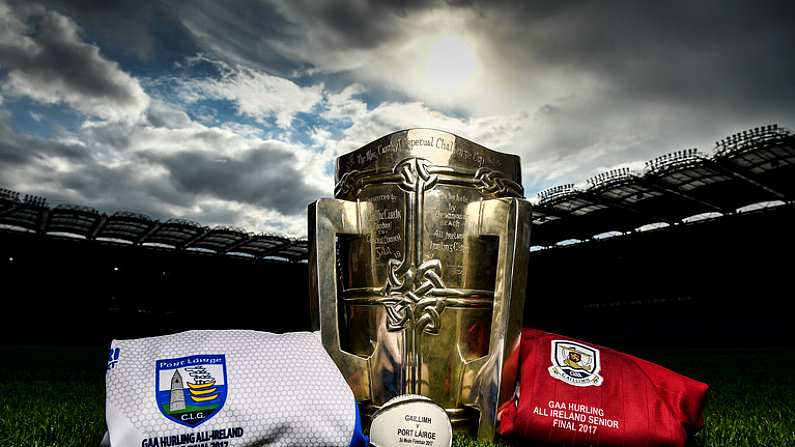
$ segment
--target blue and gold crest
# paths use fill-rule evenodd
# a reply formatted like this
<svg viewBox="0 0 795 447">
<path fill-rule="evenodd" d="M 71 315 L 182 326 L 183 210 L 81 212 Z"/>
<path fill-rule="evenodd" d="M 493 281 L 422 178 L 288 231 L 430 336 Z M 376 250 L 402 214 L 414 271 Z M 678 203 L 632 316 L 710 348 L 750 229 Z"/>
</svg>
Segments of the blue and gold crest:
<svg viewBox="0 0 795 447">
<path fill-rule="evenodd" d="M 156 402 L 161 413 L 169 419 L 180 424 L 190 427 L 195 427 L 208 420 L 220 411 L 225 402 L 227 394 L 227 382 L 225 357 L 222 353 L 218 355 L 197 355 L 171 359 L 157 359 L 155 371 Z"/>
</svg>

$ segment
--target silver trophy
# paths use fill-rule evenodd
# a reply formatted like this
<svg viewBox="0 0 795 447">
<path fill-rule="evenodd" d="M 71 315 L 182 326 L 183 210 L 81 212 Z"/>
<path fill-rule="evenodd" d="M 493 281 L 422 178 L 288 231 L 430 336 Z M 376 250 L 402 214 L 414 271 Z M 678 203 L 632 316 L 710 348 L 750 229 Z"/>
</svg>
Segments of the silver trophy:
<svg viewBox="0 0 795 447">
<path fill-rule="evenodd" d="M 430 398 L 445 409 L 455 429 L 476 432 L 480 439 L 492 439 L 499 421 L 499 407 L 510 400 L 514 392 L 528 268 L 531 206 L 523 197 L 519 157 L 499 153 L 447 132 L 427 129 L 410 129 L 388 135 L 337 159 L 335 199 L 322 199 L 309 206 L 311 305 L 315 329 L 320 330 L 323 344 L 346 378 L 359 402 L 365 422 L 387 401 L 401 394 L 419 394 Z"/>
</svg>

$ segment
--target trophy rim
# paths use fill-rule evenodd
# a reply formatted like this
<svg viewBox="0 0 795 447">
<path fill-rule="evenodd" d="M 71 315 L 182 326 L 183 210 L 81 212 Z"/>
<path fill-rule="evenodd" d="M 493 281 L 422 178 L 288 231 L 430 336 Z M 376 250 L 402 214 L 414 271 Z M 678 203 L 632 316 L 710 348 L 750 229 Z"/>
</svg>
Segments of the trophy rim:
<svg viewBox="0 0 795 447">
<path fill-rule="evenodd" d="M 335 169 L 335 181 L 339 181 L 342 176 L 352 169 L 342 167 L 346 165 L 345 161 L 350 159 L 358 154 L 371 149 L 381 141 L 388 140 L 398 134 L 407 134 L 412 131 L 431 131 L 449 135 L 455 138 L 456 148 L 461 143 L 468 145 L 477 149 L 477 151 L 488 154 L 493 158 L 502 160 L 506 165 L 511 166 L 515 169 L 515 178 L 511 179 L 521 184 L 522 179 L 521 170 L 521 158 L 515 154 L 498 151 L 487 147 L 468 138 L 446 130 L 430 127 L 412 127 L 391 132 L 373 140 L 341 155 L 336 158 Z M 389 169 L 386 166 L 381 170 L 376 169 L 376 171 L 385 171 Z M 451 162 L 449 166 L 455 166 Z"/>
</svg>

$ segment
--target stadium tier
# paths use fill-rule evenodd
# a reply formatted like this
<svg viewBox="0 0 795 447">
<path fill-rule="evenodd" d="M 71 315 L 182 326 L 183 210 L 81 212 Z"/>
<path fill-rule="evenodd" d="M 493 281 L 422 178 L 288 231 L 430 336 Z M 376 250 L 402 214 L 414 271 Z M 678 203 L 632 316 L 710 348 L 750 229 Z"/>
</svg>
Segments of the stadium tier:
<svg viewBox="0 0 795 447">
<path fill-rule="evenodd" d="M 533 211 L 533 246 L 551 246 L 563 241 L 584 240 L 609 232 L 627 233 L 651 224 L 673 225 L 700 215 L 715 217 L 734 213 L 746 206 L 761 203 L 781 204 L 792 201 L 795 197 L 795 138 L 791 132 L 776 125 L 770 125 L 737 134 L 717 143 L 712 154 L 704 154 L 695 149 L 688 149 L 660 156 L 648 162 L 641 172 L 633 172 L 625 167 L 594 176 L 581 187 L 570 184 L 552 188 L 540 193 Z"/>
<path fill-rule="evenodd" d="M 241 229 L 229 226 L 206 227 L 186 219 L 171 219 L 161 222 L 141 214 L 129 212 L 118 212 L 108 216 L 88 207 L 71 205 L 59 205 L 53 208 L 47 207 L 44 199 L 34 202 L 19 199 L 19 193 L 4 189 L 0 193 L 0 230 L 8 232 L 28 233 L 49 236 L 73 237 L 89 241 L 99 241 L 130 245 L 168 248 L 190 252 L 204 252 L 260 258 L 271 258 L 291 262 L 306 261 L 307 247 L 306 241 L 270 234 L 251 234 Z"/>
<path fill-rule="evenodd" d="M 646 231 L 536 251 L 530 256 L 530 269 L 525 321 L 526 325 L 617 346 L 632 344 L 646 346 L 771 346 L 792 345 L 790 314 L 782 310 L 795 294 L 795 286 L 790 277 L 792 255 L 795 251 L 795 205 L 788 204 Z"/>
<path fill-rule="evenodd" d="M 790 324 L 779 310 L 795 292 L 784 263 L 795 251 L 795 238 L 791 230 L 795 215 L 795 138 L 790 131 L 773 125 L 742 132 L 718 142 L 710 155 L 692 148 L 656 157 L 640 171 L 622 168 L 599 174 L 580 185 L 568 184 L 540 192 L 533 207 L 532 250 L 525 323 L 536 327 L 615 345 L 631 342 L 655 344 L 705 342 L 793 343 L 783 332 Z M 89 207 L 66 205 L 48 206 L 45 198 L 0 188 L 0 271 L 4 288 L 4 311 L 33 322 L 23 332 L 6 325 L 2 331 L 6 341 L 104 341 L 110 337 L 141 336 L 192 328 L 252 328 L 277 331 L 308 329 L 307 272 L 308 241 L 269 234 L 255 234 L 230 226 L 207 227 L 184 219 L 157 220 L 135 212 L 102 213 Z"/>
</svg>

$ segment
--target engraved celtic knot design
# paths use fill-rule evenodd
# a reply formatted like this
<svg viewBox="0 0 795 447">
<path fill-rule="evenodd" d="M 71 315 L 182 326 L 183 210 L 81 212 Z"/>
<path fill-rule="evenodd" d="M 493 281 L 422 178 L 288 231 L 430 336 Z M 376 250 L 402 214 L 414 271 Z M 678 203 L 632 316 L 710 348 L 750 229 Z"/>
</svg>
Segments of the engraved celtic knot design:
<svg viewBox="0 0 795 447">
<path fill-rule="evenodd" d="M 401 261 L 390 259 L 387 283 L 383 291 L 385 298 L 381 300 L 385 307 L 387 315 L 387 330 L 392 331 L 400 331 L 408 325 L 413 326 L 415 330 L 433 334 L 438 333 L 440 325 L 439 318 L 445 307 L 445 302 L 443 298 L 425 296 L 434 288 L 445 288 L 441 277 L 442 269 L 441 262 L 435 259 L 427 261 L 416 268 L 410 267 L 400 274 Z"/>
<path fill-rule="evenodd" d="M 441 260 L 435 259 L 423 261 L 422 248 L 424 193 L 434 187 L 438 181 L 438 176 L 429 169 L 435 166 L 429 161 L 421 158 L 406 158 L 394 166 L 393 173 L 399 175 L 399 187 L 413 197 L 409 207 L 413 210 L 411 217 L 407 215 L 413 236 L 404 238 L 403 259 L 388 259 L 387 281 L 384 286 L 382 304 L 384 304 L 387 316 L 387 327 L 389 331 L 398 331 L 408 327 L 417 333 L 424 332 L 434 334 L 438 333 L 440 324 L 440 315 L 445 307 L 444 298 L 426 296 L 433 288 L 444 288 Z"/>
<path fill-rule="evenodd" d="M 507 178 L 503 172 L 486 167 L 481 167 L 474 173 L 474 178 L 478 183 L 477 188 L 484 192 L 494 194 L 502 194 L 509 193 L 516 194 L 520 196 L 523 194 L 523 187 L 519 184 Z"/>
<path fill-rule="evenodd" d="M 352 178 L 357 176 L 360 171 L 358 170 L 351 170 L 343 174 L 335 186 L 335 196 L 344 195 L 348 194 L 353 188 L 352 182 Z"/>
<path fill-rule="evenodd" d="M 395 166 L 394 172 L 400 174 L 402 179 L 401 188 L 408 192 L 421 193 L 434 187 L 438 180 L 438 176 L 429 172 L 428 167 L 433 166 L 430 161 L 420 158 L 410 158 L 402 161 Z"/>
</svg>

